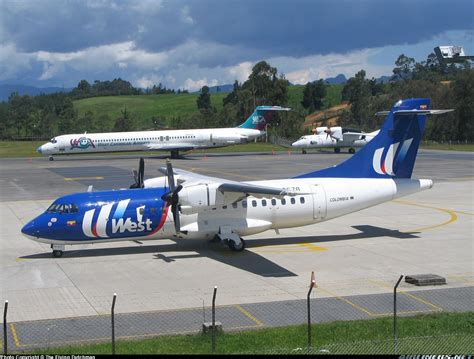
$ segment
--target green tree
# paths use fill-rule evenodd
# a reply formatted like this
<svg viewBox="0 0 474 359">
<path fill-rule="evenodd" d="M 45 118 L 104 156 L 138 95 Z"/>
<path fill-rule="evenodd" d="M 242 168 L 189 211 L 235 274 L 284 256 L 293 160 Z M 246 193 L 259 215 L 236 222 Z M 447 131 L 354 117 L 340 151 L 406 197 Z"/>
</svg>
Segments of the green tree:
<svg viewBox="0 0 474 359">
<path fill-rule="evenodd" d="M 201 92 L 197 100 L 197 106 L 199 110 L 209 110 L 211 107 L 211 97 L 209 92 L 209 88 L 208 86 L 204 86 L 201 88 Z"/>
<path fill-rule="evenodd" d="M 454 82 L 452 90 L 454 99 L 456 99 L 455 108 L 455 114 L 458 118 L 458 127 L 457 125 L 458 134 L 457 139 L 464 141 L 474 141 L 474 70 L 466 69 L 459 72 Z"/>
<path fill-rule="evenodd" d="M 403 54 L 401 54 L 397 59 L 395 63 L 396 67 L 393 70 L 393 74 L 392 79 L 397 80 L 407 80 L 410 78 L 415 66 L 415 60 Z"/>
<path fill-rule="evenodd" d="M 348 101 L 351 105 L 351 113 L 353 122 L 359 127 L 363 127 L 365 123 L 370 115 L 369 109 L 370 97 L 372 94 L 370 82 L 365 77 L 366 73 L 364 70 L 360 70 L 355 76 L 349 79 L 343 89 L 342 93 L 343 99 Z"/>
<path fill-rule="evenodd" d="M 303 99 L 301 103 L 305 109 L 309 110 L 310 113 L 321 109 L 323 105 L 323 100 L 325 97 L 327 92 L 326 85 L 322 79 L 318 80 L 320 81 L 309 82 L 306 84 L 303 92 Z"/>
</svg>

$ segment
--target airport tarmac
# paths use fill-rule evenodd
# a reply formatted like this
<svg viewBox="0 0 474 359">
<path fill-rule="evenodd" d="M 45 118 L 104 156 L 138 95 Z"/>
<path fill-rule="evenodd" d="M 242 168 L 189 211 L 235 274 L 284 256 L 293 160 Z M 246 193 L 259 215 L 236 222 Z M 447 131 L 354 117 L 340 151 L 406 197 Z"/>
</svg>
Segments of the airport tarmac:
<svg viewBox="0 0 474 359">
<path fill-rule="evenodd" d="M 9 300 L 8 319 L 12 322 L 109 314 L 112 295 L 117 292 L 116 314 L 201 307 L 210 305 L 214 286 L 218 286 L 217 305 L 234 305 L 306 299 L 311 272 L 315 271 L 317 286 L 313 294 L 319 298 L 345 298 L 349 296 L 389 293 L 400 275 L 433 273 L 445 277 L 447 281 L 442 290 L 474 286 L 473 218 L 474 212 L 474 154 L 465 152 L 420 151 L 414 173 L 415 178 L 433 178 L 435 185 L 432 189 L 320 224 L 280 231 L 280 236 L 271 231 L 247 237 L 247 250 L 235 254 L 220 244 L 189 240 L 175 241 L 124 242 L 67 247 L 63 258 L 52 258 L 49 246 L 26 239 L 19 232 L 23 225 L 44 210 L 57 196 L 86 190 L 90 184 L 96 189 L 125 188 L 132 183 L 131 169 L 138 166 L 138 156 L 119 155 L 115 156 L 60 157 L 51 162 L 44 158 L 0 159 L 1 210 L 0 263 L 0 301 Z M 349 154 L 319 153 L 306 154 L 280 152 L 276 154 L 236 154 L 190 155 L 185 159 L 173 160 L 173 166 L 211 176 L 246 181 L 290 177 L 336 164 L 347 158 Z M 159 175 L 156 169 L 165 165 L 165 156 L 145 155 L 145 179 Z M 418 287 L 402 282 L 399 290 L 408 291 Z"/>
</svg>

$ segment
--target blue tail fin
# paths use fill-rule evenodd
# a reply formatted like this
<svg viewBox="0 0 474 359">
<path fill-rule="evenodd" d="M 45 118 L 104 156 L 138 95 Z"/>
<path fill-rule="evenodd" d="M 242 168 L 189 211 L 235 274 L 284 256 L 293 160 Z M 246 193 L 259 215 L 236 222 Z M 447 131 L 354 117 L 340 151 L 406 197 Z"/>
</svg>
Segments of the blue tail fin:
<svg viewBox="0 0 474 359">
<path fill-rule="evenodd" d="M 262 131 L 265 129 L 265 125 L 270 121 L 274 114 L 274 111 L 288 111 L 292 109 L 288 108 L 284 108 L 279 106 L 258 106 L 255 110 L 246 121 L 242 124 L 238 126 L 239 128 L 256 129 Z"/>
<path fill-rule="evenodd" d="M 333 167 L 297 176 L 296 178 L 331 177 L 354 178 L 411 178 L 417 153 L 425 125 L 426 115 L 442 113 L 450 110 L 429 110 L 430 99 L 408 99 L 398 101 L 388 114 L 379 134 L 349 159 Z"/>
</svg>

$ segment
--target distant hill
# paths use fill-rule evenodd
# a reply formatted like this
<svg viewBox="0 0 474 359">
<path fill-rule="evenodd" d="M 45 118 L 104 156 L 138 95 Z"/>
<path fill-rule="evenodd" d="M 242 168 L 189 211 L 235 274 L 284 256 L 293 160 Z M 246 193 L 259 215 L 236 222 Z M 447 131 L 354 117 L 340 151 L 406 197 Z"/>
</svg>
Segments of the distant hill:
<svg viewBox="0 0 474 359">
<path fill-rule="evenodd" d="M 325 79 L 325 82 L 331 85 L 338 84 L 345 84 L 347 81 L 347 79 L 344 74 L 340 74 L 335 77 Z"/>
<path fill-rule="evenodd" d="M 35 86 L 20 85 L 2 84 L 0 87 L 0 101 L 7 101 L 9 97 L 12 93 L 16 92 L 20 95 L 25 95 L 34 96 L 42 94 L 49 94 L 59 92 L 68 92 L 72 90 L 72 88 L 48 87 L 44 88 L 34 87 Z"/>
<path fill-rule="evenodd" d="M 233 85 L 231 84 L 223 84 L 225 85 L 220 85 L 209 87 L 209 91 L 211 94 L 222 93 L 229 93 L 233 91 Z M 193 92 L 194 93 L 200 93 L 200 91 L 201 90 Z"/>
</svg>

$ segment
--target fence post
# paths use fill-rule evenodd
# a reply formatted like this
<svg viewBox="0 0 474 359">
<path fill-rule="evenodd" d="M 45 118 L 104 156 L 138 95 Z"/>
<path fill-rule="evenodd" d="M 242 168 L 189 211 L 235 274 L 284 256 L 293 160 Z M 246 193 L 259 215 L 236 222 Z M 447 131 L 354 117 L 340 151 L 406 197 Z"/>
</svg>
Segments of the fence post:
<svg viewBox="0 0 474 359">
<path fill-rule="evenodd" d="M 312 290 L 315 286 L 315 283 L 314 272 L 312 272 L 311 279 L 310 287 L 309 290 L 307 294 L 307 309 L 308 329 L 308 349 L 309 351 L 311 347 L 312 348 L 311 326 L 311 318 L 310 301 L 310 297 Z"/>
<path fill-rule="evenodd" d="M 397 302 L 396 304 L 397 298 L 397 288 L 399 285 L 404 276 L 405 275 L 401 275 L 398 280 L 395 286 L 394 287 L 394 312 L 393 310 L 394 316 L 394 353 L 396 354 L 398 350 L 398 342 L 397 323 Z"/>
<path fill-rule="evenodd" d="M 3 347 L 4 351 L 4 355 L 7 355 L 7 338 L 8 340 L 7 333 L 7 316 L 8 304 L 8 300 L 6 300 L 5 303 L 4 310 L 3 323 L 4 339 L 4 343 Z"/>
<path fill-rule="evenodd" d="M 216 334 L 215 319 L 215 303 L 217 288 L 217 286 L 214 287 L 214 288 L 212 304 L 212 353 L 215 353 L 216 342 L 215 338 Z"/>
<path fill-rule="evenodd" d="M 113 299 L 111 310 L 111 316 L 112 334 L 112 354 L 115 355 L 115 328 L 114 311 L 116 299 L 117 294 L 115 293 L 114 292 Z"/>
</svg>

